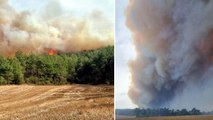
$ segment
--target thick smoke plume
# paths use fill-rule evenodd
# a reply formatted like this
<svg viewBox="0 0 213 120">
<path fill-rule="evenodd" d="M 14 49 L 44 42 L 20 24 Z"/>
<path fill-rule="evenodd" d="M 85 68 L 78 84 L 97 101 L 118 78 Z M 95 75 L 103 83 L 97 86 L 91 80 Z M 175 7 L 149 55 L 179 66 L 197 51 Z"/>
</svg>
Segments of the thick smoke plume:
<svg viewBox="0 0 213 120">
<path fill-rule="evenodd" d="M 129 91 L 129 95 L 133 102 L 140 107 L 163 107 L 186 108 L 196 107 L 204 110 L 213 109 L 213 65 L 213 8 L 213 0 L 130 0 L 126 12 L 126 23 L 132 33 L 133 40 L 137 53 L 137 57 L 130 65 L 132 77 L 132 82 Z"/>
<path fill-rule="evenodd" d="M 25 11 L 19 11 L 14 8 L 9 4 L 7 0 L 0 0 L 0 54 L 5 56 L 9 56 L 14 55 L 17 51 L 21 51 L 27 54 L 38 54 L 47 53 L 49 49 L 52 49 L 64 52 L 74 52 L 93 49 L 113 44 L 113 24 L 105 17 L 101 11 L 94 10 L 91 14 L 82 17 L 78 17 L 72 16 L 72 14 L 64 10 L 63 9 L 58 1 L 54 0 L 50 2 L 43 8 L 39 12 Z"/>
</svg>

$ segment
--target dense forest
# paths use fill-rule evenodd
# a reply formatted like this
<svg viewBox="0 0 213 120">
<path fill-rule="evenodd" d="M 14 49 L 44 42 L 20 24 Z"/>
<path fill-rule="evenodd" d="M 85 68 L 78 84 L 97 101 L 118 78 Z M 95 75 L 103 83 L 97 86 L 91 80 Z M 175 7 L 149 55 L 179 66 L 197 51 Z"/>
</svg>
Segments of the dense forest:
<svg viewBox="0 0 213 120">
<path fill-rule="evenodd" d="M 158 108 L 154 109 L 148 108 L 144 109 L 137 108 L 133 109 L 117 109 L 116 111 L 116 115 L 134 116 L 139 117 L 143 117 L 160 116 L 175 116 L 192 115 L 204 115 L 213 114 L 212 110 L 211 112 L 202 112 L 199 110 L 195 108 L 194 108 L 190 110 L 184 109 L 178 110 L 180 109 L 173 110 L 175 109 L 163 108 Z"/>
<path fill-rule="evenodd" d="M 89 51 L 85 51 L 77 53 L 60 53 L 53 55 L 44 54 L 40 55 L 25 55 L 18 51 L 14 57 L 7 57 L 0 56 L 0 85 L 9 84 L 37 84 L 41 85 L 48 84 L 70 84 L 74 83 L 83 84 L 114 84 L 114 46 L 109 46 L 107 47 Z"/>
</svg>

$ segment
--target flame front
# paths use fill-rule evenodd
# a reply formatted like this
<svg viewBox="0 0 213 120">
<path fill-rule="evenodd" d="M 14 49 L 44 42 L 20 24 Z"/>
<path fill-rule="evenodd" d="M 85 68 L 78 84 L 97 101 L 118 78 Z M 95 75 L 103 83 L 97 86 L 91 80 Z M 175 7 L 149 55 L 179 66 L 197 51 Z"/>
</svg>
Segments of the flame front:
<svg viewBox="0 0 213 120">
<path fill-rule="evenodd" d="M 52 49 L 51 48 L 48 52 L 49 55 L 53 55 L 57 54 L 57 51 Z"/>
</svg>

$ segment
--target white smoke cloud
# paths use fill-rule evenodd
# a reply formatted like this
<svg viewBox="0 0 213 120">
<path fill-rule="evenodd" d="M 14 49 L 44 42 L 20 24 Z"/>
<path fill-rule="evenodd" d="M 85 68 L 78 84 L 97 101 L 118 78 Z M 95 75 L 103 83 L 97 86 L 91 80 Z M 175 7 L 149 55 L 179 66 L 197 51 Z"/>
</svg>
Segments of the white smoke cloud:
<svg viewBox="0 0 213 120">
<path fill-rule="evenodd" d="M 21 51 L 28 54 L 39 54 L 46 53 L 48 49 L 53 49 L 58 50 L 64 52 L 74 52 L 78 51 L 94 49 L 105 46 L 113 44 L 113 23 L 105 16 L 104 11 L 92 10 L 87 14 L 81 17 L 77 16 L 73 16 L 71 12 L 64 10 L 60 2 L 56 0 L 52 0 L 47 3 L 46 6 L 41 7 L 41 10 L 34 12 L 31 10 L 17 10 L 10 5 L 6 0 L 0 1 L 0 54 L 5 56 L 9 56 L 14 55 L 17 51 Z"/>
</svg>

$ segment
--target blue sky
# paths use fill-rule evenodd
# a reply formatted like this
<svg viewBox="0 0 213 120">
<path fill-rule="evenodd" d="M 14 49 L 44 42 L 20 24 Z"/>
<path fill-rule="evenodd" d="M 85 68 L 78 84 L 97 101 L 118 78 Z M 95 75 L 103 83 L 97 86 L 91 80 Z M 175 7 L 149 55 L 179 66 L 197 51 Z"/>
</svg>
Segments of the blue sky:
<svg viewBox="0 0 213 120">
<path fill-rule="evenodd" d="M 116 108 L 134 108 L 136 107 L 131 101 L 127 95 L 127 94 L 131 80 L 130 72 L 128 66 L 128 62 L 133 59 L 134 59 L 135 55 L 134 47 L 132 43 L 130 31 L 128 29 L 125 24 L 125 17 L 124 12 L 128 3 L 128 0 L 116 0 L 116 24 L 115 35 L 116 41 L 115 39 L 116 45 L 116 78 L 115 89 L 116 93 L 115 97 L 116 103 Z"/>
</svg>

